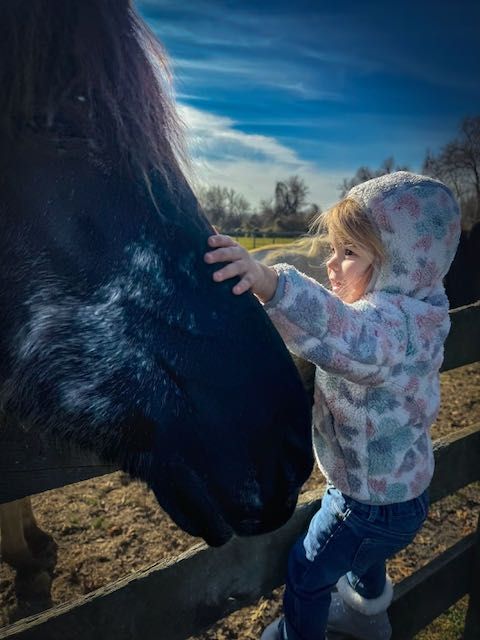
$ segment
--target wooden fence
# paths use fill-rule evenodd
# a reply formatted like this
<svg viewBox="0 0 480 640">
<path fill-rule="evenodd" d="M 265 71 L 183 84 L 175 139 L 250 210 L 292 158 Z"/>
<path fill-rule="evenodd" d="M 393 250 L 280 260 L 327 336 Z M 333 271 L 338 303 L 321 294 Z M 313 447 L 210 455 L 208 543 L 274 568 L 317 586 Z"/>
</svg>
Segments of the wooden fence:
<svg viewBox="0 0 480 640">
<path fill-rule="evenodd" d="M 283 583 L 288 550 L 307 525 L 320 503 L 320 493 L 304 494 L 294 515 L 285 526 L 271 534 L 249 538 L 235 538 L 220 549 L 212 549 L 201 543 L 169 563 L 158 563 L 98 590 L 74 602 L 61 605 L 0 629 L 0 639 L 31 640 L 159 640 L 183 640 L 198 633 L 231 612 L 252 603 Z M 389 611 L 394 631 L 393 640 L 408 640 L 467 593 L 470 597 L 463 640 L 480 640 L 480 531 L 475 533 L 467 536 L 411 576 L 395 586 L 394 599 Z M 58 443 L 48 443 L 14 431 L 8 427 L 0 432 L 0 503 L 113 471 L 114 467 L 105 465 L 91 455 L 62 449 Z M 480 480 L 480 424 L 435 441 L 436 470 L 431 488 L 431 501 L 435 502 L 469 484 Z M 451 312 L 452 328 L 447 343 L 443 371 L 480 360 L 480 302 Z"/>
</svg>

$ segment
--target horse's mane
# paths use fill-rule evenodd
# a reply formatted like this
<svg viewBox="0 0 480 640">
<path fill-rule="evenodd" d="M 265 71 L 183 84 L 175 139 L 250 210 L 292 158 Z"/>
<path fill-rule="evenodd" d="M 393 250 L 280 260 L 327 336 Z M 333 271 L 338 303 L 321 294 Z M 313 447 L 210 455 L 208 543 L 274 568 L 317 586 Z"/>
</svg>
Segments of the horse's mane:
<svg viewBox="0 0 480 640">
<path fill-rule="evenodd" d="M 32 130 L 51 132 L 56 138 L 63 135 L 87 140 L 94 149 L 105 152 L 133 174 L 144 179 L 149 189 L 152 172 L 157 172 L 170 182 L 173 177 L 183 175 L 180 166 L 187 164 L 180 124 L 170 93 L 170 77 L 166 54 L 143 19 L 136 13 L 130 0 L 1 0 L 0 10 L 0 141 L 15 139 Z"/>
</svg>

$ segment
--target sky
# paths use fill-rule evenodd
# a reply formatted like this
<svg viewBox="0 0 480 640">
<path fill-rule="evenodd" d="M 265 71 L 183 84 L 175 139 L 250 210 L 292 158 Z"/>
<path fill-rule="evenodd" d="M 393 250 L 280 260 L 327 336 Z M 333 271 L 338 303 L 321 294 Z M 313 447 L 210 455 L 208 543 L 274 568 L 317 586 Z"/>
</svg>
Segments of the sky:
<svg viewBox="0 0 480 640">
<path fill-rule="evenodd" d="M 480 2 L 471 0 L 405 0 L 400 3 L 372 1 L 243 0 L 137 0 L 137 8 L 166 49 L 173 72 L 175 97 L 186 131 L 197 184 L 230 186 L 246 197 L 254 208 L 273 195 L 275 183 L 292 175 L 301 175 L 310 189 L 309 200 L 325 208 L 338 201 L 341 181 L 352 176 L 362 164 L 377 169 L 386 158 L 393 155 L 397 163 L 419 172 L 427 149 L 435 153 L 456 136 L 462 117 L 480 114 Z"/>
</svg>

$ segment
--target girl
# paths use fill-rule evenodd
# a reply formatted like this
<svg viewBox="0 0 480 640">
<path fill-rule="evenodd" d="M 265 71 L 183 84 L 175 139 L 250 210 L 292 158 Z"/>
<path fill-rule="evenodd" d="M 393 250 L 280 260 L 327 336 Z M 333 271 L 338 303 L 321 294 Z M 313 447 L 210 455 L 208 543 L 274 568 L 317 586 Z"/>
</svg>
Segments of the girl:
<svg viewBox="0 0 480 640">
<path fill-rule="evenodd" d="M 232 291 L 237 295 L 251 289 L 265 305 L 265 309 L 292 352 L 316 364 L 313 422 L 313 437 L 316 459 L 328 483 L 320 511 L 313 517 L 307 532 L 291 549 L 284 601 L 284 617 L 268 626 L 261 639 L 318 640 L 329 630 L 367 640 L 389 639 L 391 630 L 386 611 L 394 594 L 384 561 L 410 543 L 426 518 L 428 506 L 427 489 L 433 475 L 434 461 L 429 431 L 439 409 L 439 370 L 443 357 L 443 345 L 449 330 L 448 303 L 442 283 L 456 250 L 460 229 L 459 209 L 449 189 L 437 180 L 404 171 L 376 178 L 353 188 L 345 199 L 319 218 L 316 228 L 325 228 L 333 248 L 327 266 L 332 292 L 285 263 L 269 267 L 259 263 L 229 237 L 217 235 L 208 238 L 212 250 L 204 255 L 207 263 L 228 262 L 212 276 L 217 281 L 240 276 Z M 330 596 L 335 584 L 339 592 Z"/>
</svg>

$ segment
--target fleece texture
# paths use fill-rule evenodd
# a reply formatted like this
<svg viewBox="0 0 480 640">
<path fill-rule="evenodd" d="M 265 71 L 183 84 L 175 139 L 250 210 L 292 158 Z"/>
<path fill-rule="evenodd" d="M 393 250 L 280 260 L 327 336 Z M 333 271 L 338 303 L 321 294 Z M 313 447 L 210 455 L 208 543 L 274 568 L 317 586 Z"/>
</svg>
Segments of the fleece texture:
<svg viewBox="0 0 480 640">
<path fill-rule="evenodd" d="M 376 598 L 363 598 L 351 585 L 346 575 L 342 576 L 337 583 L 337 589 L 343 601 L 350 607 L 356 611 L 368 616 L 372 616 L 383 612 L 387 610 L 391 603 L 393 598 L 393 582 L 387 573 L 385 586 L 382 594 Z"/>
<path fill-rule="evenodd" d="M 362 183 L 347 194 L 363 206 L 381 237 L 387 257 L 362 298 L 353 304 L 345 303 L 324 287 L 287 264 L 274 265 L 280 279 L 275 295 L 264 307 L 291 351 L 317 365 L 313 408 L 313 440 L 317 461 L 325 477 L 345 494 L 365 503 L 386 504 L 405 501 L 419 496 L 428 486 L 433 475 L 434 461 L 429 430 L 439 409 L 439 370 L 443 360 L 443 346 L 449 330 L 448 302 L 442 282 L 454 257 L 460 235 L 460 211 L 449 189 L 439 181 L 407 172 L 397 172 Z"/>
</svg>

